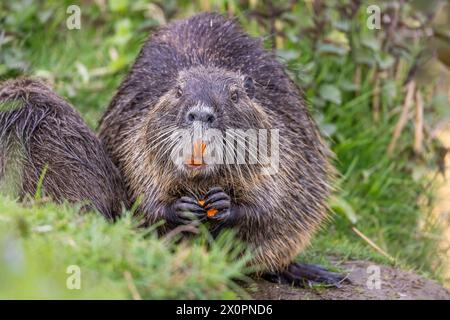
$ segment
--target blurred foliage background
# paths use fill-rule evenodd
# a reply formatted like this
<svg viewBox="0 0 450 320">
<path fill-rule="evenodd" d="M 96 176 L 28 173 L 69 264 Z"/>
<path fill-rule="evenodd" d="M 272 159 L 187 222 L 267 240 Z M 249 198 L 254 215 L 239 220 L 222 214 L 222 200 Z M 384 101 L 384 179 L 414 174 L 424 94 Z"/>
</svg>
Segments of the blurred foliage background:
<svg viewBox="0 0 450 320">
<path fill-rule="evenodd" d="M 203 11 L 218 11 L 238 19 L 246 31 L 255 36 L 263 37 L 266 48 L 273 51 L 285 65 L 290 75 L 304 90 L 313 115 L 336 155 L 335 164 L 341 174 L 337 183 L 337 192 L 330 202 L 335 218 L 315 239 L 309 249 L 299 259 L 327 264 L 330 255 L 342 260 L 362 258 L 409 268 L 445 283 L 450 274 L 448 206 L 439 211 L 434 210 L 436 189 L 445 184 L 447 146 L 438 138 L 445 129 L 450 117 L 450 6 L 447 1 L 434 0 L 396 1 L 333 0 L 277 1 L 242 0 L 152 1 L 137 0 L 47 1 L 16 0 L 12 2 L 0 1 L 0 80 L 27 75 L 42 77 L 77 108 L 93 129 L 149 34 L 162 24 Z M 225 253 L 222 258 L 212 254 L 204 243 L 191 243 L 184 259 L 203 257 L 204 264 L 190 266 L 182 278 L 168 271 L 180 252 L 169 244 L 165 254 L 167 265 L 160 265 L 154 253 L 162 244 L 155 237 L 150 241 L 127 232 L 130 223 L 122 222 L 115 226 L 108 226 L 100 219 L 76 216 L 75 210 L 50 204 L 34 203 L 29 210 L 5 197 L 0 213 L 0 268 L 8 266 L 11 243 L 22 247 L 24 269 L 14 279 L 35 279 L 26 283 L 39 283 L 39 277 L 64 264 L 72 264 L 70 257 L 98 276 L 104 286 L 111 285 L 116 291 L 96 287 L 82 296 L 108 297 L 116 292 L 119 297 L 135 297 L 123 272 L 137 269 L 137 289 L 144 298 L 185 297 L 197 298 L 214 297 L 223 298 L 235 296 L 238 286 L 231 280 L 244 272 L 243 263 L 233 263 Z M 67 9 L 73 3 L 81 8 L 81 30 L 70 30 L 66 27 Z M 9 281 L 6 289 L 4 278 L 0 278 L 0 297 L 20 296 L 22 281 Z M 174 284 L 167 290 L 154 294 L 158 277 Z M 133 250 L 116 258 L 114 250 L 136 245 Z M 90 218 L 96 221 L 98 236 L 89 232 Z M 40 224 L 54 226 L 47 232 L 33 232 Z M 59 250 L 67 250 L 68 254 L 52 265 Z M 44 265 L 35 265 L 36 252 L 43 252 L 39 257 Z M 107 248 L 116 235 L 122 240 Z M 48 296 L 37 290 L 32 297 Z M 30 231 L 24 236 L 21 228 L 25 225 Z M 55 236 L 68 240 L 55 242 Z M 79 225 L 76 219 L 88 219 Z M 156 260 L 143 259 L 147 254 Z M 63 213 L 44 215 L 58 210 Z M 36 268 L 30 270 L 25 267 L 31 264 Z M 214 263 L 222 267 L 214 271 Z M 379 28 L 372 28 L 378 21 Z"/>
</svg>

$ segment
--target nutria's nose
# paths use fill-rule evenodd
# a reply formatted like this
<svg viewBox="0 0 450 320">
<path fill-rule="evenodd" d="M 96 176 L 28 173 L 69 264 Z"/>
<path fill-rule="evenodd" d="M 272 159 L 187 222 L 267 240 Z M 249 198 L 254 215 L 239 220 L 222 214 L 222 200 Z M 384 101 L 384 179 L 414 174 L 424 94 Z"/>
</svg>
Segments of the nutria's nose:
<svg viewBox="0 0 450 320">
<path fill-rule="evenodd" d="M 216 118 L 214 114 L 211 111 L 207 110 L 190 110 L 186 115 L 186 120 L 188 124 L 191 124 L 196 121 L 200 121 L 207 124 L 211 125 L 215 120 Z"/>
</svg>

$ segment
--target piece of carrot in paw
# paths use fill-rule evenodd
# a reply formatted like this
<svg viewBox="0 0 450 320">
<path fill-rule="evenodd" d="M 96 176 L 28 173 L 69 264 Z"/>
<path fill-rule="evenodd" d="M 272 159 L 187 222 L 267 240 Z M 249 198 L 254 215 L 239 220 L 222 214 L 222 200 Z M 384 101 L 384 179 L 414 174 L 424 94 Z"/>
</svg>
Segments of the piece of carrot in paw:
<svg viewBox="0 0 450 320">
<path fill-rule="evenodd" d="M 213 208 L 208 210 L 207 211 L 207 216 L 209 217 L 213 217 L 217 214 L 218 210 Z"/>
<path fill-rule="evenodd" d="M 199 205 L 203 207 L 205 203 L 205 200 L 198 200 Z"/>
</svg>

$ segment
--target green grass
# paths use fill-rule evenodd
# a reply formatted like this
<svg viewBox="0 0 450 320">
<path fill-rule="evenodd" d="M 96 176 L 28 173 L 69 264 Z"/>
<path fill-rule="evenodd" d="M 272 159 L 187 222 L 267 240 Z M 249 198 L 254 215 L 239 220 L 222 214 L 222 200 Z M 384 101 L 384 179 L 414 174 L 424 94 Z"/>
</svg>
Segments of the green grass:
<svg viewBox="0 0 450 320">
<path fill-rule="evenodd" d="M 298 37 L 294 32 L 304 23 L 311 23 L 310 19 L 298 19 L 313 14 L 309 6 L 300 3 L 289 14 L 295 21 L 282 27 L 287 35 L 278 51 L 294 79 L 305 88 L 314 115 L 336 155 L 335 164 L 340 174 L 337 185 L 334 219 L 315 237 L 311 245 L 298 259 L 319 263 L 332 267 L 327 257 L 334 256 L 341 260 L 356 259 L 369 259 L 379 263 L 391 263 L 351 230 L 356 227 L 396 260 L 395 264 L 440 279 L 441 265 L 434 236 L 440 233 L 435 225 L 420 226 L 430 208 L 419 207 L 418 198 L 431 196 L 426 177 L 415 179 L 412 173 L 417 162 L 411 155 L 412 127 L 407 127 L 400 139 L 396 153 L 390 157 L 385 153 L 398 115 L 391 110 L 403 102 L 402 83 L 387 79 L 383 85 L 380 121 L 374 122 L 372 115 L 372 67 L 364 66 L 361 84 L 357 90 L 348 86 L 358 65 L 350 54 L 326 55 L 314 49 L 314 39 Z M 129 216 L 111 225 L 95 214 L 79 216 L 76 208 L 69 205 L 42 204 L 22 205 L 6 197 L 1 197 L 0 205 L 0 298 L 131 298 L 133 292 L 125 274 L 131 274 L 133 283 L 142 298 L 232 298 L 244 295 L 232 279 L 241 279 L 246 272 L 243 260 L 234 261 L 236 250 L 230 234 L 217 241 L 211 244 L 207 232 L 183 245 L 158 239 L 152 231 L 136 230 Z M 0 47 L 0 78 L 9 78 L 24 75 L 43 76 L 53 83 L 55 90 L 79 110 L 90 127 L 95 128 L 99 119 L 156 21 L 145 17 L 144 1 L 134 2 L 123 1 L 126 11 L 108 1 L 106 7 L 82 4 L 82 30 L 69 30 L 65 27 L 66 9 L 70 2 L 48 1 L 40 6 L 35 2 L 19 1 L 13 6 L 0 5 L 0 28 L 11 32 L 9 42 Z M 163 9 L 178 16 L 186 16 L 204 7 L 201 1 L 169 1 Z M 267 36 L 268 31 L 245 17 L 245 9 L 232 0 L 234 11 L 248 31 L 255 35 Z M 82 272 L 82 290 L 67 290 L 66 285 L 68 265 L 79 265 Z M 357 29 L 365 19 L 363 10 L 350 23 L 350 30 Z M 356 40 L 367 35 L 363 29 L 355 32 Z M 226 1 L 215 1 L 218 7 L 224 9 Z"/>
<path fill-rule="evenodd" d="M 114 224 L 108 223 L 103 217 L 94 214 L 78 215 L 77 208 L 67 205 L 44 204 L 20 205 L 14 201 L 3 197 L 0 203 L 0 272 L 0 299 L 11 298 L 41 298 L 82 299 L 87 298 L 102 299 L 106 298 L 117 299 L 132 298 L 135 291 L 144 299 L 174 299 L 178 298 L 199 299 L 227 299 L 247 296 L 232 280 L 247 280 L 242 275 L 246 270 L 245 263 L 248 259 L 248 255 L 238 256 L 242 246 L 235 243 L 231 234 L 225 234 L 216 241 L 212 241 L 205 232 L 190 241 L 179 243 L 178 237 L 167 239 L 158 239 L 152 230 L 138 230 L 129 216 L 124 217 Z M 68 290 L 66 283 L 72 273 L 67 273 L 68 267 L 73 265 L 78 266 L 81 272 L 81 290 Z M 127 278 L 126 274 L 130 274 L 132 278 Z"/>
</svg>

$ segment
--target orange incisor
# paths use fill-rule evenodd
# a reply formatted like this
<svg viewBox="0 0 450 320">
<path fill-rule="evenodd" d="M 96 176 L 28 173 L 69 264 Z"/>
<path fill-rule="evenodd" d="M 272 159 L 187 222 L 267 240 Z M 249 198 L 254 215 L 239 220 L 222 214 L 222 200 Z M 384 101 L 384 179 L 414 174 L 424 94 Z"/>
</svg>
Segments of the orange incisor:
<svg viewBox="0 0 450 320">
<path fill-rule="evenodd" d="M 198 140 L 193 143 L 193 151 L 191 155 L 187 160 L 187 164 L 192 165 L 200 165 L 204 164 L 204 157 L 206 148 L 206 144 L 203 140 Z"/>
</svg>

